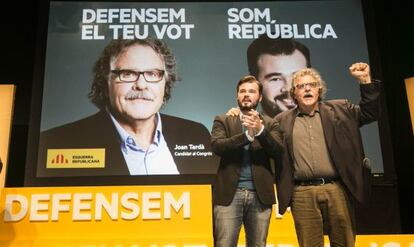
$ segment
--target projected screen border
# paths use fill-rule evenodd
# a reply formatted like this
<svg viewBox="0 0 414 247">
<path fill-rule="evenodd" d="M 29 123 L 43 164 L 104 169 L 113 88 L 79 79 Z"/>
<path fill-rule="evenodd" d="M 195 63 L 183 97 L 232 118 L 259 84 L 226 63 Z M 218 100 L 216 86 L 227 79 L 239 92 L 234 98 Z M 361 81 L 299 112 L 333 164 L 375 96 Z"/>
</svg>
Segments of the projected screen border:
<svg viewBox="0 0 414 247">
<path fill-rule="evenodd" d="M 237 80 L 247 73 L 246 49 L 254 38 L 245 37 L 229 39 L 229 9 L 258 9 L 262 10 L 268 8 L 271 19 L 276 20 L 276 24 L 296 25 L 304 29 L 307 23 L 308 28 L 316 23 L 321 24 L 326 29 L 329 24 L 337 37 L 332 39 L 332 32 L 325 39 L 313 37 L 297 39 L 310 48 L 312 65 L 318 69 L 328 84 L 328 98 L 348 98 L 356 104 L 359 97 L 358 86 L 347 73 L 347 67 L 352 63 L 358 61 L 369 61 L 368 49 L 361 5 L 360 1 L 326 1 L 262 2 L 222 2 L 218 3 L 198 2 L 167 3 L 163 2 L 149 3 L 73 2 L 60 2 L 50 1 L 52 8 L 46 3 L 40 8 L 39 34 L 36 75 L 33 90 L 33 98 L 30 135 L 25 184 L 29 186 L 44 185 L 95 185 L 209 183 L 213 181 L 215 174 L 150 175 L 152 176 L 77 176 L 67 177 L 56 175 L 45 177 L 39 177 L 36 165 L 40 130 L 46 130 L 85 117 L 97 110 L 91 103 L 86 104 L 86 91 L 82 89 L 83 99 L 79 95 L 71 96 L 76 100 L 71 102 L 84 107 L 74 107 L 85 111 L 75 113 L 67 119 L 61 116 L 56 117 L 55 112 L 46 110 L 52 106 L 56 109 L 64 109 L 53 101 L 45 102 L 44 96 L 48 93 L 44 87 L 48 80 L 48 71 L 54 66 L 63 67 L 73 64 L 80 65 L 89 64 L 74 78 L 70 78 L 70 73 L 60 73 L 74 82 L 88 84 L 90 80 L 93 63 L 108 40 L 82 41 L 89 44 L 77 51 L 82 54 L 82 59 L 71 60 L 64 56 L 59 57 L 69 61 L 63 66 L 49 59 L 50 49 L 55 39 L 59 39 L 59 29 L 70 33 L 61 35 L 60 39 L 80 43 L 82 38 L 70 35 L 71 30 L 82 27 L 82 20 L 67 17 L 66 21 L 57 19 L 57 11 L 76 10 L 79 3 L 89 7 L 118 8 L 125 6 L 156 8 L 185 8 L 185 25 L 195 25 L 190 31 L 190 38 L 186 39 L 184 32 L 178 39 L 164 39 L 175 54 L 179 65 L 178 70 L 181 80 L 173 90 L 171 99 L 163 109 L 162 113 L 194 121 L 203 124 L 209 131 L 215 115 L 223 114 L 236 104 L 234 92 Z M 375 166 L 374 174 L 384 174 L 383 155 L 380 146 L 384 144 L 378 133 L 378 127 L 374 126 L 362 131 L 376 135 L 374 144 L 366 145 L 366 153 L 370 153 L 370 148 L 375 147 L 375 156 L 371 163 Z M 59 47 L 72 56 L 76 46 L 71 47 L 62 42 Z M 92 58 L 84 59 L 85 52 L 95 49 Z M 313 5 L 317 6 L 318 15 L 308 9 Z M 355 18 L 349 19 L 346 10 L 352 11 Z M 302 11 L 310 15 L 288 14 Z M 194 100 L 188 100 L 189 93 L 195 94 Z M 199 114 L 200 106 L 208 106 L 203 108 L 203 114 Z M 66 104 L 63 94 L 60 100 Z M 238 23 L 240 27 L 249 23 Z M 44 121 L 50 118 L 54 121 Z M 323 52 L 326 56 L 319 56 Z M 75 41 L 69 39 L 75 37 Z M 301 34 L 306 35 L 304 30 Z"/>
</svg>

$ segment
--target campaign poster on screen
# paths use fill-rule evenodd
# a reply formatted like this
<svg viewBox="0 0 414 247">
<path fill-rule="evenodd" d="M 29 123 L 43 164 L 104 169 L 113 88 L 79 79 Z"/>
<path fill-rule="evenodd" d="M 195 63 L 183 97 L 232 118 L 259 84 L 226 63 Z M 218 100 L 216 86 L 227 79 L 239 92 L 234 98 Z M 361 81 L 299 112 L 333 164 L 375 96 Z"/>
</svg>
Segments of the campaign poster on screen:
<svg viewBox="0 0 414 247">
<path fill-rule="evenodd" d="M 42 178 L 65 177 L 81 177 L 89 181 L 90 177 L 109 176 L 142 176 L 151 175 L 174 176 L 198 174 L 215 174 L 219 163 L 210 146 L 210 133 L 214 117 L 225 113 L 231 108 L 236 106 L 236 84 L 241 77 L 252 72 L 247 57 L 247 50 L 254 41 L 265 35 L 274 40 L 283 39 L 294 40 L 309 50 L 308 63 L 320 72 L 328 87 L 326 99 L 348 99 L 356 105 L 359 101 L 359 85 L 349 73 L 347 68 L 354 62 L 369 62 L 361 3 L 355 0 L 345 1 L 332 1 L 225 2 L 194 2 L 176 3 L 154 2 L 50 2 L 43 77 L 37 158 L 28 165 L 35 168 L 35 177 Z M 362 133 L 365 152 L 375 173 L 384 172 L 377 122 L 362 127 Z M 111 54 L 123 54 L 130 41 L 141 40 L 141 47 L 151 47 L 154 58 L 147 54 L 147 50 L 139 50 L 129 58 L 136 60 L 123 63 L 112 59 Z M 135 79 L 136 81 L 113 86 L 110 81 Z M 279 89 L 268 89 L 268 104 L 278 99 L 270 91 Z M 149 93 L 132 93 L 136 87 L 145 87 Z M 264 99 L 258 111 L 268 111 Z M 281 75 L 278 80 L 289 81 L 289 76 Z M 162 41 L 164 51 L 159 50 L 158 40 Z M 140 124 L 151 120 L 152 127 Z M 143 77 L 147 80 L 145 85 L 139 85 Z"/>
</svg>

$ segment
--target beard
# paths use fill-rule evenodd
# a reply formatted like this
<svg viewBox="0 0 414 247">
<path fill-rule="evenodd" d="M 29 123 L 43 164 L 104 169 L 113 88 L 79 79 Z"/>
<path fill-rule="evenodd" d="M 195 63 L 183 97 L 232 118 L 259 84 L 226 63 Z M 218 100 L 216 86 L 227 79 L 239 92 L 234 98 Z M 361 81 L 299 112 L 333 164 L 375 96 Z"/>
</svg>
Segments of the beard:
<svg viewBox="0 0 414 247">
<path fill-rule="evenodd" d="M 254 102 L 250 102 L 250 104 L 244 105 L 243 102 L 238 101 L 238 105 L 240 110 L 243 112 L 247 112 L 253 109 L 254 111 L 257 107 L 259 102 L 258 101 Z"/>
</svg>

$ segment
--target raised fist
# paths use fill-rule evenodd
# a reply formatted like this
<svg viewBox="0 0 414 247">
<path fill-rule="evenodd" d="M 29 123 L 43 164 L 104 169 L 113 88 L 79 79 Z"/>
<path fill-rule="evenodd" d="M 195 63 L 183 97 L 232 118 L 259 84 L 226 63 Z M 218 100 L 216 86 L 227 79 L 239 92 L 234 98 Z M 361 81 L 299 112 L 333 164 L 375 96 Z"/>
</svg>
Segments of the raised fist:
<svg viewBox="0 0 414 247">
<path fill-rule="evenodd" d="M 349 69 L 349 70 L 352 76 L 354 76 L 360 83 L 365 84 L 369 83 L 371 82 L 370 69 L 369 65 L 365 63 L 353 63 Z"/>
</svg>

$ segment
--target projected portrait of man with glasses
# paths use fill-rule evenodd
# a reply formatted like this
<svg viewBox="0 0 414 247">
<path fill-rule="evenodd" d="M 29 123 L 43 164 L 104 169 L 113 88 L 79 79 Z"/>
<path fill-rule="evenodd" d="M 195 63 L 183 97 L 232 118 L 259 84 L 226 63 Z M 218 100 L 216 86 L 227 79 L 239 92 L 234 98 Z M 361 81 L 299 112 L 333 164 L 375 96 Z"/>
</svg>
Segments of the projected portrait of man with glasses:
<svg viewBox="0 0 414 247">
<path fill-rule="evenodd" d="M 151 175 L 205 173 L 214 173 L 216 169 L 213 155 L 210 149 L 210 135 L 207 129 L 201 124 L 188 120 L 158 113 L 160 109 L 170 97 L 172 88 L 177 80 L 175 57 L 165 43 L 157 39 L 149 38 L 141 40 L 114 40 L 108 44 L 95 64 L 93 71 L 94 77 L 89 95 L 90 100 L 99 108 L 99 112 L 87 118 L 43 132 L 40 137 L 38 170 L 57 175 L 63 174 L 68 175 Z M 65 166 L 64 170 L 49 168 L 54 156 L 47 153 L 49 149 L 68 149 L 71 148 L 77 149 L 86 148 L 100 148 L 105 150 L 105 167 L 93 168 L 87 166 L 83 168 Z M 197 153 L 185 152 L 197 146 Z"/>
</svg>

